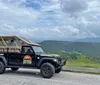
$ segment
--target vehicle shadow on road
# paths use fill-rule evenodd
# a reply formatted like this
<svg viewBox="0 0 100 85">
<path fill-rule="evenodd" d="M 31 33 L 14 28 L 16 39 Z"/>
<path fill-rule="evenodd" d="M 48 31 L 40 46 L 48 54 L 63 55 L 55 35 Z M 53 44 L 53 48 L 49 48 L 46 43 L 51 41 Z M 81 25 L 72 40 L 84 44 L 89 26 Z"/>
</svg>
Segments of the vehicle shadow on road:
<svg viewBox="0 0 100 85">
<path fill-rule="evenodd" d="M 36 77 L 41 77 L 40 72 L 38 71 L 29 71 L 19 70 L 17 71 L 7 70 L 6 69 L 5 74 L 9 75 L 7 74 L 12 75 L 23 76 L 27 76 L 31 77 L 35 76 Z"/>
</svg>

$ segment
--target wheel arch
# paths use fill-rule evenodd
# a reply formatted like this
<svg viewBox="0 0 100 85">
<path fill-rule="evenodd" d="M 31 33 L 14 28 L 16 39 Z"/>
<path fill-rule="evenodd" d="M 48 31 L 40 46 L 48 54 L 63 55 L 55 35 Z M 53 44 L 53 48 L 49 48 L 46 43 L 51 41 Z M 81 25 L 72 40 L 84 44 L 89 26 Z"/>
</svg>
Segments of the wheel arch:
<svg viewBox="0 0 100 85">
<path fill-rule="evenodd" d="M 6 67 L 7 65 L 7 61 L 5 57 L 4 56 L 0 56 L 0 61 L 2 61 L 3 62 Z"/>
<path fill-rule="evenodd" d="M 50 63 L 51 64 L 55 67 L 56 66 L 56 62 L 52 61 L 54 60 L 50 58 L 48 59 L 45 58 L 45 59 L 40 60 L 39 65 L 38 63 L 38 68 L 40 68 L 42 64 L 46 63 Z"/>
</svg>

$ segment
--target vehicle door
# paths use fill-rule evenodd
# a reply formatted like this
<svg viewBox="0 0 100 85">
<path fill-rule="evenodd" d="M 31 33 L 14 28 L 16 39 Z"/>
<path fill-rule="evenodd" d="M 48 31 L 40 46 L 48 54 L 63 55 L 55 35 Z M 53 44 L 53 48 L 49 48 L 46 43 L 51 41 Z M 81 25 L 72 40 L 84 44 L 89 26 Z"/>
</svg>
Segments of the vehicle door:
<svg viewBox="0 0 100 85">
<path fill-rule="evenodd" d="M 26 66 L 30 67 L 28 66 L 32 67 L 30 66 L 34 67 L 35 65 L 35 54 L 31 46 L 23 46 L 22 49 L 21 57 L 22 57 L 23 59 L 22 63 L 23 61 L 23 66 L 28 67 Z"/>
<path fill-rule="evenodd" d="M 22 56 L 21 58 L 20 53 L 8 53 L 7 56 L 8 60 L 7 58 L 8 62 L 8 65 L 11 66 L 21 66 L 22 64 Z"/>
</svg>

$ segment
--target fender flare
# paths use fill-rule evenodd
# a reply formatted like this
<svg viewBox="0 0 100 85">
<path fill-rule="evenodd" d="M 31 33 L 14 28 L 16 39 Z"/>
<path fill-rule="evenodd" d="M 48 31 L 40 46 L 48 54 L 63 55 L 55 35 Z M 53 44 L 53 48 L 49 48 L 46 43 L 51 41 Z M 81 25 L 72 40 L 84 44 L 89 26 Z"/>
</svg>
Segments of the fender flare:
<svg viewBox="0 0 100 85">
<path fill-rule="evenodd" d="M 42 63 L 43 62 L 47 61 L 51 61 L 54 62 L 53 59 L 54 58 L 44 58 L 40 59 L 40 60 L 38 64 L 38 67 L 40 67 Z"/>
<path fill-rule="evenodd" d="M 7 62 L 6 58 L 2 55 L 0 55 L 0 59 L 4 62 L 5 66 L 7 66 Z"/>
</svg>

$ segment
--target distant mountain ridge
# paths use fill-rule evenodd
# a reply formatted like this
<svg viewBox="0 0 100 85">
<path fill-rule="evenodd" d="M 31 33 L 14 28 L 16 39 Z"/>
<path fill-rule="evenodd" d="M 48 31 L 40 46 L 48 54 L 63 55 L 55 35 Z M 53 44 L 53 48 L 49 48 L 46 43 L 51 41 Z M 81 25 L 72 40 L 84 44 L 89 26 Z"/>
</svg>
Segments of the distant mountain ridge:
<svg viewBox="0 0 100 85">
<path fill-rule="evenodd" d="M 100 37 L 95 37 L 91 38 L 89 38 L 77 39 L 73 41 L 82 42 L 100 42 Z"/>
<path fill-rule="evenodd" d="M 63 52 L 61 51 L 70 52 L 74 52 L 74 51 L 82 53 L 89 56 L 100 56 L 100 42 L 79 42 L 65 41 L 61 41 L 47 40 L 48 41 L 44 41 L 39 44 L 43 47 L 44 51 L 49 52 Z"/>
<path fill-rule="evenodd" d="M 48 40 L 51 41 L 49 40 L 53 41 L 65 41 L 78 42 L 100 42 L 100 37 L 88 37 L 86 38 L 67 38 L 55 39 L 57 40 L 53 39 Z M 49 41 L 45 39 L 37 40 L 39 39 L 35 39 L 32 41 L 40 42 L 45 41 Z"/>
</svg>

